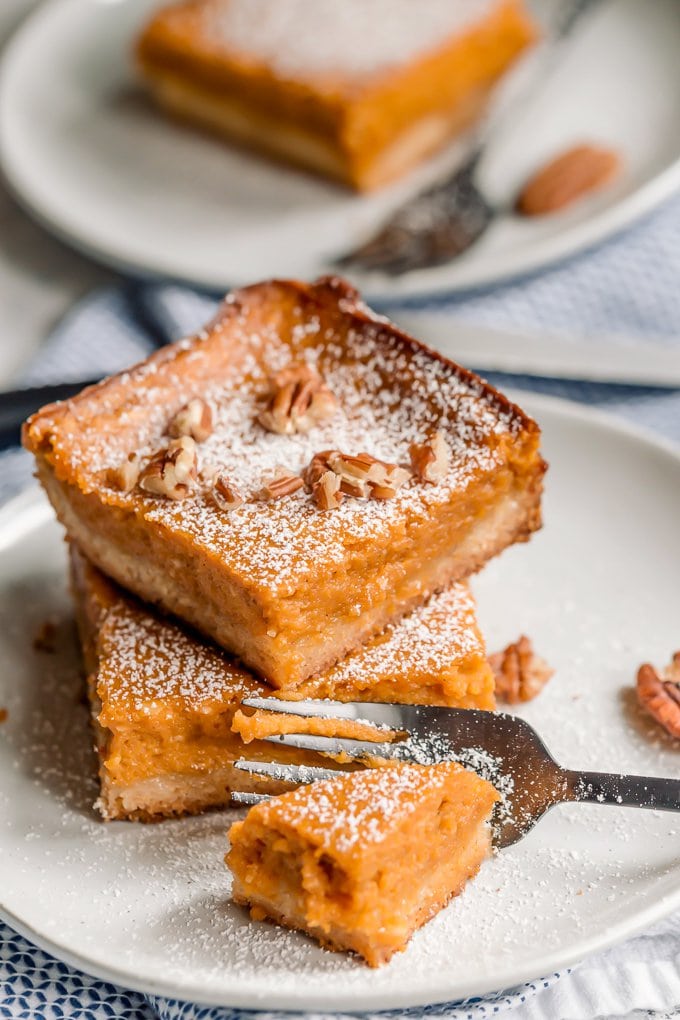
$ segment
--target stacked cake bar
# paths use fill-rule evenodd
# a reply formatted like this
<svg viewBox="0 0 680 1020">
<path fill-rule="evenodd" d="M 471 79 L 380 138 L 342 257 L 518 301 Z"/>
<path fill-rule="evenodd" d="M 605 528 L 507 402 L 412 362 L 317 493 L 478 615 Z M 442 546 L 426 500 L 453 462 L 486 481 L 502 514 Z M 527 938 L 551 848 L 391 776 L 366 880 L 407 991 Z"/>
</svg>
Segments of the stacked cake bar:
<svg viewBox="0 0 680 1020">
<path fill-rule="evenodd" d="M 143 30 L 135 54 L 142 76 L 161 106 L 186 121 L 361 190 L 373 189 L 399 177 L 478 118 L 495 83 L 538 34 L 522 0 L 224 0 L 186 0 L 159 7 Z"/>
<path fill-rule="evenodd" d="M 147 361 L 36 414 L 25 426 L 24 441 L 70 541 L 72 585 L 89 684 L 101 779 L 100 809 L 105 818 L 155 819 L 227 804 L 232 790 L 279 790 L 272 781 L 248 776 L 232 767 L 249 740 L 248 757 L 271 758 L 270 725 L 239 709 L 244 697 L 270 692 L 286 698 L 317 697 L 494 708 L 493 683 L 466 578 L 511 543 L 526 540 L 539 525 L 543 471 L 538 426 L 497 391 L 372 313 L 352 288 L 336 277 L 310 284 L 273 280 L 229 294 L 214 321 L 201 334 L 162 349 Z M 290 750 L 285 760 L 313 763 L 314 754 Z"/>
</svg>

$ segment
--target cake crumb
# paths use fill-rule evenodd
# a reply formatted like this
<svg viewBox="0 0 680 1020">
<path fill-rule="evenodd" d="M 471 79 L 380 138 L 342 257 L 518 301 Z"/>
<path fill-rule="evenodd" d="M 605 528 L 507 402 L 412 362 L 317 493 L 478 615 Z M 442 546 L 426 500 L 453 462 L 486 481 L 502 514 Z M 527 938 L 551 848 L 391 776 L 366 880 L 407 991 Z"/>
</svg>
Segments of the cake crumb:
<svg viewBox="0 0 680 1020">
<path fill-rule="evenodd" d="M 33 648 L 37 651 L 49 654 L 54 654 L 56 650 L 57 630 L 56 624 L 52 619 L 47 619 L 41 624 L 36 633 L 33 640 Z"/>
</svg>

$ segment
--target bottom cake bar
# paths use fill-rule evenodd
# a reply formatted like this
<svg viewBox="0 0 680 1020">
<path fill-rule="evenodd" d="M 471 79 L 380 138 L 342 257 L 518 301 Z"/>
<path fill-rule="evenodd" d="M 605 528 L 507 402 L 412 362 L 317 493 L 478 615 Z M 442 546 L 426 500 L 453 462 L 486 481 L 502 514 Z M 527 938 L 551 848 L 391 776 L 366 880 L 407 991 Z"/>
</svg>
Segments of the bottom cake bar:
<svg viewBox="0 0 680 1020">
<path fill-rule="evenodd" d="M 275 692 L 225 653 L 127 594 L 102 574 L 71 543 L 70 550 L 71 579 L 96 737 L 101 793 L 96 806 L 106 819 L 152 820 L 192 813 L 229 804 L 231 791 L 278 793 L 290 787 L 272 779 L 253 776 L 233 768 L 239 757 L 305 764 L 328 764 L 316 753 L 273 746 L 261 739 L 286 724 L 267 712 L 251 716 L 240 710 L 243 698 L 269 696 Z M 299 686 L 294 697 L 330 697 L 345 701 L 376 701 L 436 704 L 487 709 L 494 708 L 494 682 L 476 620 L 473 597 L 461 583 L 438 596 L 321 676 Z"/>
</svg>

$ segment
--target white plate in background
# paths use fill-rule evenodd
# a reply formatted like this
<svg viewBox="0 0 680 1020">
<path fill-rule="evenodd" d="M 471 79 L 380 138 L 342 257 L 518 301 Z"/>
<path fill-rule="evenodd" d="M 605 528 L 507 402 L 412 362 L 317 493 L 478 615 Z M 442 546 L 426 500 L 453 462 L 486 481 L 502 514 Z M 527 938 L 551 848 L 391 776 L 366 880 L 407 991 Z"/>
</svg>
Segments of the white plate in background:
<svg viewBox="0 0 680 1020">
<path fill-rule="evenodd" d="M 130 57 L 131 45 L 141 23 L 158 0 L 49 0 L 30 16 L 5 54 L 0 81 L 0 157 L 8 182 L 26 206 L 51 230 L 94 257 L 127 271 L 173 277 L 218 290 L 273 275 L 312 277 L 328 269 L 327 258 L 357 244 L 398 203 L 455 161 L 455 148 L 393 187 L 372 196 L 355 196 L 313 177 L 278 166 L 166 120 L 139 94 Z M 680 11 L 675 0 L 605 0 L 579 27 L 557 72 L 538 91 L 520 122 L 498 136 L 480 176 L 491 197 L 508 203 L 530 171 L 564 146 L 588 138 L 622 151 L 627 172 L 617 185 L 560 216 L 529 220 L 511 216 L 501 219 L 469 253 L 449 265 L 393 279 L 356 273 L 352 277 L 370 298 L 385 301 L 479 285 L 538 268 L 599 241 L 654 207 L 680 185 L 680 136 L 676 127 L 680 100 Z"/>
<path fill-rule="evenodd" d="M 151 826 L 97 821 L 90 806 L 96 795 L 87 714 L 78 697 L 81 683 L 70 631 L 56 656 L 34 652 L 31 638 L 47 615 L 69 620 L 63 536 L 43 498 L 33 492 L 0 511 L 0 705 L 10 713 L 0 728 L 0 916 L 54 955 L 115 983 L 180 999 L 246 1008 L 361 1011 L 409 1006 L 478 995 L 546 975 L 630 935 L 680 906 L 680 815 L 597 805 L 569 805 L 555 808 L 527 838 L 486 864 L 464 893 L 414 937 L 408 951 L 375 972 L 347 955 L 327 953 L 302 935 L 254 922 L 229 902 L 229 878 L 223 862 L 230 811 Z M 548 470 L 544 529 L 527 544 L 514 547 L 488 565 L 474 583 L 490 648 L 498 647 L 525 631 L 558 672 L 538 699 L 522 709 L 564 766 L 680 777 L 678 749 L 637 707 L 632 686 L 637 665 L 647 659 L 663 664 L 678 645 L 680 554 L 676 513 L 680 497 L 680 455 L 676 451 L 598 413 L 545 398 L 525 396 L 522 401 L 543 425 Z"/>
</svg>

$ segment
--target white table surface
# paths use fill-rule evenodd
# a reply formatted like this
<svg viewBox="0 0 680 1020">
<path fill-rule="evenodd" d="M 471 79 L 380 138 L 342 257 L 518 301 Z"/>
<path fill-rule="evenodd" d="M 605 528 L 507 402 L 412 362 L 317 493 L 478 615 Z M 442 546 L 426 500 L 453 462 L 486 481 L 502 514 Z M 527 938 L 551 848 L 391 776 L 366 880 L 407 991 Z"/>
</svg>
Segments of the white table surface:
<svg viewBox="0 0 680 1020">
<path fill-rule="evenodd" d="M 31 358 L 50 329 L 76 299 L 92 288 L 115 279 L 113 273 L 97 266 L 52 238 L 28 217 L 8 193 L 4 183 L 0 179 L 0 388 L 11 383 L 26 362 Z M 22 18 L 40 0 L 0 0 L 0 49 Z"/>
</svg>

